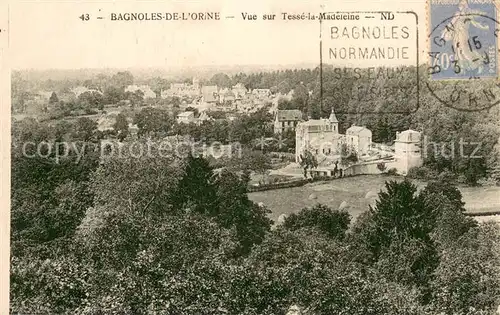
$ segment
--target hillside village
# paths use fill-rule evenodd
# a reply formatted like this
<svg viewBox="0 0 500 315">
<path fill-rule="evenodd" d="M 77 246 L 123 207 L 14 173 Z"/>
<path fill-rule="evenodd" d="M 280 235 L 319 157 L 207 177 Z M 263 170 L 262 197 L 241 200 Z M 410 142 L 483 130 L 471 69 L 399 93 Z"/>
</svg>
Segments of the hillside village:
<svg viewBox="0 0 500 315">
<path fill-rule="evenodd" d="M 128 71 L 96 75 L 91 78 L 34 79 L 20 72 L 12 76 L 11 202 L 11 308 L 15 314 L 279 314 L 428 315 L 443 314 L 492 315 L 500 300 L 499 254 L 493 250 L 500 245 L 498 219 L 500 178 L 499 107 L 493 107 L 487 112 L 462 112 L 444 107 L 429 95 L 423 95 L 419 110 L 412 112 L 411 93 L 373 94 L 374 101 L 356 99 L 360 85 L 400 84 L 400 79 L 366 82 L 338 79 L 333 69 L 324 69 L 324 90 L 320 90 L 318 68 L 234 74 L 215 73 L 208 77 L 136 78 Z"/>
<path fill-rule="evenodd" d="M 364 126 L 353 125 L 345 130 L 345 134 L 341 134 L 338 120 L 335 113 L 335 106 L 331 106 L 331 112 L 328 118 L 313 119 L 297 109 L 279 109 L 279 102 L 292 102 L 294 94 L 293 89 L 286 93 L 275 92 L 268 88 L 247 89 L 243 83 L 237 83 L 230 87 L 220 87 L 216 85 L 203 85 L 198 78 L 194 78 L 189 82 L 172 82 L 165 88 L 154 91 L 150 85 L 144 84 L 140 85 L 132 84 L 124 86 L 124 97 L 115 104 L 104 104 L 106 98 L 101 88 L 95 88 L 79 85 L 58 96 L 56 92 L 43 90 L 33 93 L 23 101 L 23 108 L 15 110 L 13 117 L 17 115 L 21 117 L 33 113 L 45 114 L 58 111 L 58 107 L 68 104 L 83 104 L 84 109 L 66 112 L 67 116 L 71 121 L 79 116 L 91 119 L 97 122 L 97 130 L 113 137 L 117 115 L 129 108 L 138 108 L 145 107 L 166 109 L 175 117 L 175 121 L 179 126 L 192 124 L 197 126 L 216 121 L 232 121 L 239 116 L 264 111 L 273 119 L 265 122 L 267 128 L 273 128 L 266 140 L 273 142 L 286 135 L 295 143 L 288 146 L 286 153 L 294 152 L 295 168 L 300 169 L 306 152 L 311 153 L 317 161 L 317 165 L 309 170 L 304 176 L 335 176 L 342 171 L 344 175 L 379 174 L 381 170 L 376 166 L 384 162 L 384 169 L 394 169 L 398 174 L 406 175 L 410 168 L 422 166 L 423 161 L 419 147 L 421 134 L 414 130 L 399 131 L 391 146 L 372 141 L 372 132 Z M 126 116 L 128 133 L 133 136 L 138 134 L 139 129 L 132 116 Z M 356 159 L 346 164 L 341 155 L 355 151 Z M 284 171 L 293 169 L 294 165 L 286 167 Z"/>
</svg>

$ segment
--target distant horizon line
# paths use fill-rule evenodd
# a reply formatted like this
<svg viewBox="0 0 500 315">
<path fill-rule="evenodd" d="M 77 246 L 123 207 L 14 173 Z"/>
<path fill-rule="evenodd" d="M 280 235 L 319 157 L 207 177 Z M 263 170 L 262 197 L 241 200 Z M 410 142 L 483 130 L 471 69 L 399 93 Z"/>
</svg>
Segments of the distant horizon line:
<svg viewBox="0 0 500 315">
<path fill-rule="evenodd" d="M 223 65 L 209 65 L 164 67 L 160 66 L 128 67 L 97 67 L 75 68 L 11 68 L 11 72 L 31 72 L 60 71 L 110 71 L 123 70 L 142 71 L 146 70 L 167 71 L 178 71 L 187 70 L 191 71 L 202 70 L 215 70 L 219 68 L 227 69 L 232 68 L 239 68 L 243 67 L 250 68 L 267 68 L 276 69 L 280 68 L 285 69 L 313 69 L 321 66 L 320 64 L 306 63 L 297 63 L 295 64 L 245 64 Z M 323 68 L 358 68 L 362 69 L 373 68 L 380 68 L 384 67 L 389 68 L 394 68 L 406 66 L 411 67 L 415 67 L 415 65 L 406 65 L 402 64 L 394 65 L 383 65 L 361 66 L 351 66 L 328 64 L 323 64 Z M 428 62 L 424 62 L 419 65 L 420 66 L 428 65 Z"/>
</svg>

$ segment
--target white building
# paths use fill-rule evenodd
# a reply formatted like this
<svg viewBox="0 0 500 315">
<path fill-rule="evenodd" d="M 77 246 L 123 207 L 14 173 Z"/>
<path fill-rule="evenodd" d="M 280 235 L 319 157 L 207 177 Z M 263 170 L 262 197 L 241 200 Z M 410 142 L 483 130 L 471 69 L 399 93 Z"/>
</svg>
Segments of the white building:
<svg viewBox="0 0 500 315">
<path fill-rule="evenodd" d="M 407 174 L 410 168 L 415 167 L 422 166 L 423 162 L 422 154 L 421 149 L 421 136 L 420 132 L 409 129 L 405 131 L 396 133 L 395 148 L 395 166 L 399 173 L 403 175 Z"/>
<path fill-rule="evenodd" d="M 162 90 L 161 92 L 161 96 L 162 98 L 166 98 L 170 96 L 189 96 L 193 97 L 198 96 L 201 94 L 200 88 L 200 84 L 199 79 L 193 77 L 192 84 L 184 83 L 171 83 L 170 88 L 167 90 Z"/>
<path fill-rule="evenodd" d="M 189 124 L 190 123 L 195 122 L 194 112 L 190 111 L 185 111 L 187 112 L 183 112 L 177 115 L 177 122 L 180 123 L 185 123 Z"/>
<path fill-rule="evenodd" d="M 340 146 L 345 140 L 345 136 L 340 134 L 338 130 L 338 121 L 334 112 L 333 107 L 329 119 L 309 120 L 298 124 L 295 129 L 296 133 L 296 162 L 300 162 L 300 157 L 306 150 L 317 156 L 320 155 L 335 155 L 339 153 Z"/>
<path fill-rule="evenodd" d="M 340 158 L 341 150 L 341 145 L 344 143 L 350 146 L 359 156 L 368 154 L 372 144 L 372 132 L 365 127 L 357 126 L 352 126 L 346 130 L 346 134 L 340 134 L 338 128 L 339 122 L 332 107 L 332 111 L 328 119 L 310 120 L 299 123 L 296 127 L 296 161 L 300 162 L 300 156 L 307 150 L 321 160 L 330 156 L 338 156 L 335 158 Z"/>
<path fill-rule="evenodd" d="M 143 92 L 144 96 L 144 99 L 151 98 L 156 98 L 156 93 L 147 85 L 139 85 L 141 86 L 133 85 L 129 85 L 125 90 L 125 92 L 131 92 L 133 93 L 139 90 Z"/>
<path fill-rule="evenodd" d="M 215 120 L 204 111 L 202 112 L 201 112 L 197 120 L 197 123 L 200 124 L 201 124 L 206 121 L 212 121 Z"/>
<path fill-rule="evenodd" d="M 224 104 L 224 103 L 228 103 L 230 104 L 234 103 L 236 99 L 235 95 L 232 91 L 227 88 L 223 88 L 225 89 L 221 89 L 219 93 L 219 103 Z"/>
<path fill-rule="evenodd" d="M 216 85 L 214 86 L 204 86 L 201 88 L 202 102 L 202 103 L 211 105 L 215 105 L 218 102 L 219 98 L 219 90 L 217 86 Z"/>
<path fill-rule="evenodd" d="M 346 130 L 346 143 L 352 147 L 359 155 L 363 155 L 367 154 L 371 146 L 372 142 L 372 132 L 364 126 L 354 126 L 354 125 Z"/>
<path fill-rule="evenodd" d="M 243 99 L 245 96 L 247 92 L 247 90 L 243 84 L 242 83 L 238 83 L 232 87 L 232 91 L 234 94 L 236 99 L 239 100 Z"/>
<path fill-rule="evenodd" d="M 268 97 L 272 94 L 271 93 L 270 89 L 253 89 L 252 92 L 253 95 L 255 95 L 259 97 Z"/>
</svg>

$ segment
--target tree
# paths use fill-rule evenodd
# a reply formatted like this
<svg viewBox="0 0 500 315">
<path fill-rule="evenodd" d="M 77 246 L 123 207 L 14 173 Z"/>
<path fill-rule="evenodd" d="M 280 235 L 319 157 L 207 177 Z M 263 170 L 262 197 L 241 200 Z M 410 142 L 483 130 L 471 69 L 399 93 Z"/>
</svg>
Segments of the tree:
<svg viewBox="0 0 500 315">
<path fill-rule="evenodd" d="M 270 157 L 261 151 L 245 150 L 241 154 L 241 156 L 235 156 L 228 162 L 228 166 L 231 170 L 236 171 L 253 171 L 263 176 L 271 169 L 271 161 Z"/>
<path fill-rule="evenodd" d="M 238 243 L 238 247 L 236 251 L 236 256 L 248 254 L 253 246 L 262 242 L 266 234 L 270 229 L 272 221 L 266 216 L 271 212 L 266 208 L 258 205 L 250 200 L 247 195 L 248 179 L 245 175 L 241 176 L 226 170 L 222 170 L 215 181 L 217 188 L 217 202 L 219 205 L 218 214 L 215 219 L 223 228 L 234 229 Z"/>
<path fill-rule="evenodd" d="M 351 165 L 352 164 L 358 162 L 358 158 L 357 153 L 353 147 L 345 143 L 342 143 L 340 148 L 341 164 L 345 166 Z"/>
<path fill-rule="evenodd" d="M 380 162 L 377 164 L 377 168 L 380 172 L 384 173 L 386 171 L 387 167 L 385 163 L 386 162 Z"/>
<path fill-rule="evenodd" d="M 244 272 L 231 282 L 231 290 L 236 296 L 232 298 L 233 314 L 284 314 L 291 305 L 298 305 L 305 310 L 305 314 L 394 314 L 424 314 L 413 292 L 398 284 L 389 282 L 375 272 L 349 260 L 346 254 L 349 250 L 345 245 L 316 230 L 310 230 L 305 228 L 292 231 L 280 228 L 270 233 L 270 236 L 254 249 L 242 268 Z M 243 295 L 239 292 L 246 292 L 244 300 L 236 297 Z"/>
<path fill-rule="evenodd" d="M 86 142 L 93 140 L 97 130 L 97 122 L 89 118 L 85 117 L 81 117 L 76 121 L 75 128 L 73 135 L 74 139 L 77 139 Z"/>
<path fill-rule="evenodd" d="M 81 93 L 78 97 L 78 101 L 86 107 L 93 108 L 101 108 L 103 105 L 103 96 L 101 93 L 94 91 L 88 91 Z"/>
<path fill-rule="evenodd" d="M 307 170 L 315 168 L 319 165 L 318 164 L 316 157 L 310 152 L 311 151 L 305 150 L 303 154 L 300 155 L 300 159 L 299 163 L 300 165 L 304 170 L 304 177 L 307 177 Z"/>
<path fill-rule="evenodd" d="M 378 119 L 374 129 L 373 140 L 377 142 L 389 142 L 393 140 L 393 137 L 395 133 L 392 127 L 389 125 L 387 117 L 383 117 Z"/>
<path fill-rule="evenodd" d="M 139 106 L 143 104 L 144 98 L 144 93 L 143 91 L 138 89 L 139 90 L 137 90 L 133 92 L 125 92 L 124 98 L 129 100 L 131 102 L 132 106 Z"/>
<path fill-rule="evenodd" d="M 359 255 L 368 253 L 368 260 L 372 263 L 390 280 L 406 285 L 414 285 L 420 289 L 421 294 L 426 295 L 430 279 L 438 261 L 437 251 L 432 236 L 438 215 L 433 207 L 426 206 L 424 195 L 418 195 L 416 186 L 406 180 L 399 183 L 395 181 L 386 182 L 385 191 L 381 191 L 374 207 L 370 206 L 368 213 L 359 220 L 353 230 L 356 247 Z M 366 258 L 359 257 L 366 262 Z"/>
<path fill-rule="evenodd" d="M 350 222 L 350 214 L 346 211 L 334 210 L 324 205 L 318 204 L 313 207 L 308 208 L 304 208 L 299 212 L 290 214 L 285 220 L 283 226 L 285 228 L 293 231 L 302 228 L 315 228 L 324 233 L 329 237 L 339 240 L 343 240 L 346 232 L 348 230 Z"/>
<path fill-rule="evenodd" d="M 481 157 L 482 158 L 467 158 L 461 163 L 460 168 L 465 177 L 465 181 L 468 185 L 475 186 L 477 185 L 477 181 L 482 177 L 486 176 L 487 168 L 485 159 Z"/>
<path fill-rule="evenodd" d="M 176 207 L 195 213 L 205 214 L 212 217 L 217 215 L 219 205 L 217 204 L 215 180 L 213 170 L 210 166 L 207 160 L 202 157 L 195 157 L 191 154 L 188 154 L 184 169 L 184 173 L 178 184 L 175 200 Z"/>
<path fill-rule="evenodd" d="M 370 206 L 369 211 L 359 217 L 354 226 L 350 235 L 350 241 L 353 245 L 353 252 L 357 252 L 355 259 L 362 261 L 367 264 L 373 264 L 388 279 L 404 285 L 416 286 L 419 290 L 421 302 L 426 305 L 432 302 L 432 283 L 436 269 L 440 264 L 441 256 L 452 249 L 456 241 L 471 231 L 476 225 L 475 221 L 465 216 L 465 209 L 461 197 L 460 191 L 449 182 L 441 180 L 431 182 L 418 194 L 415 186 L 406 180 L 399 183 L 394 181 L 387 182 L 385 191 L 381 191 L 374 207 Z"/>
<path fill-rule="evenodd" d="M 291 101 L 292 105 L 292 107 L 299 109 L 305 112 L 308 108 L 309 100 L 309 92 L 307 88 L 304 84 L 299 84 L 295 86 L 293 96 Z M 311 117 L 315 119 L 320 118 L 318 117 Z"/>
<path fill-rule="evenodd" d="M 52 93 L 49 99 L 49 104 L 54 105 L 52 104 L 57 104 L 59 102 L 59 98 L 57 96 L 55 92 L 52 92 Z"/>
<path fill-rule="evenodd" d="M 293 102 L 285 98 L 280 98 L 278 101 L 278 109 L 282 110 L 286 110 L 297 109 L 299 108 L 297 103 L 295 102 Z"/>
<path fill-rule="evenodd" d="M 128 122 L 126 117 L 123 113 L 119 113 L 116 117 L 113 127 L 117 134 L 119 140 L 122 141 L 126 138 L 129 132 L 128 127 Z"/>
<path fill-rule="evenodd" d="M 168 90 L 170 87 L 168 80 L 159 77 L 155 77 L 150 80 L 149 84 L 151 87 L 151 88 L 155 93 L 157 98 L 161 97 L 161 91 L 164 90 Z"/>
<path fill-rule="evenodd" d="M 134 77 L 133 76 L 129 71 L 121 71 L 123 72 L 118 72 L 114 75 L 112 76 L 111 80 L 111 84 L 119 89 L 123 92 L 123 91 L 127 86 L 132 85 L 134 81 Z"/>
<path fill-rule="evenodd" d="M 143 108 L 140 112 L 135 115 L 134 120 L 134 124 L 137 124 L 139 131 L 139 135 L 150 135 L 156 133 L 163 132 L 165 133 L 170 131 L 174 123 L 173 119 L 165 109 L 149 108 Z"/>
<path fill-rule="evenodd" d="M 470 314 L 472 308 L 476 313 L 471 314 L 493 314 L 496 310 L 500 293 L 500 269 L 499 262 L 500 231 L 497 223 L 486 223 L 469 231 L 456 239 L 446 249 L 441 252 L 439 265 L 434 272 L 436 278 L 432 281 L 433 305 L 434 313 L 453 314 Z"/>
<path fill-rule="evenodd" d="M 104 89 L 103 96 L 103 100 L 105 104 L 116 104 L 122 100 L 125 99 L 125 94 L 123 90 L 121 88 L 113 86 L 109 86 Z"/>
<path fill-rule="evenodd" d="M 231 87 L 231 80 L 227 74 L 222 73 L 218 73 L 214 75 L 211 77 L 210 82 L 211 85 L 215 85 L 222 88 L 227 88 Z"/>
<path fill-rule="evenodd" d="M 58 247 L 62 250 L 67 248 L 63 241 L 71 237 L 84 215 L 86 208 L 92 204 L 92 195 L 88 187 L 89 176 L 97 167 L 99 158 L 94 145 L 88 143 L 84 145 L 77 142 L 72 143 L 77 148 L 64 151 L 62 147 L 54 145 L 53 140 L 70 141 L 69 135 L 72 131 L 68 125 L 51 127 L 46 124 L 30 120 L 24 121 L 13 125 L 13 145 L 11 155 L 11 185 L 12 189 L 11 200 L 11 220 L 12 242 L 11 247 L 13 255 L 36 250 L 41 257 L 46 257 Z M 16 145 L 17 141 L 33 141 L 35 145 L 33 151 L 23 152 L 22 146 Z M 37 154 L 35 147 L 42 142 L 49 143 L 53 149 L 40 152 L 43 156 Z"/>
</svg>

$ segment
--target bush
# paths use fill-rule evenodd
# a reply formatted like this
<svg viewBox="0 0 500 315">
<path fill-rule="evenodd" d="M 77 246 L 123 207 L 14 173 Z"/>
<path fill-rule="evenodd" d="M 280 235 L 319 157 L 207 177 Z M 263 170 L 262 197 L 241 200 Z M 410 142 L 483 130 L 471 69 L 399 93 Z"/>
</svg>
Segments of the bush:
<svg viewBox="0 0 500 315">
<path fill-rule="evenodd" d="M 408 172 L 407 177 L 414 179 L 422 179 L 426 180 L 427 179 L 435 178 L 437 177 L 437 173 L 433 170 L 425 166 L 421 166 L 419 167 L 412 167 Z"/>
<path fill-rule="evenodd" d="M 396 168 L 392 168 L 390 169 L 385 173 L 388 175 L 393 176 L 398 175 L 397 169 Z"/>
<path fill-rule="evenodd" d="M 444 171 L 440 173 L 439 172 L 438 179 L 441 181 L 448 182 L 452 183 L 457 181 L 457 176 L 453 173 L 450 171 Z"/>
<path fill-rule="evenodd" d="M 303 228 L 315 228 L 325 233 L 330 237 L 338 239 L 343 239 L 350 223 L 350 216 L 348 212 L 344 210 L 340 211 L 338 210 L 334 210 L 324 205 L 318 204 L 311 208 L 304 208 L 298 213 L 294 213 L 286 218 L 283 226 L 287 229 L 292 230 L 297 230 Z"/>
<path fill-rule="evenodd" d="M 378 170 L 380 170 L 383 174 L 386 171 L 387 167 L 385 162 L 379 162 L 377 165 Z"/>
</svg>

